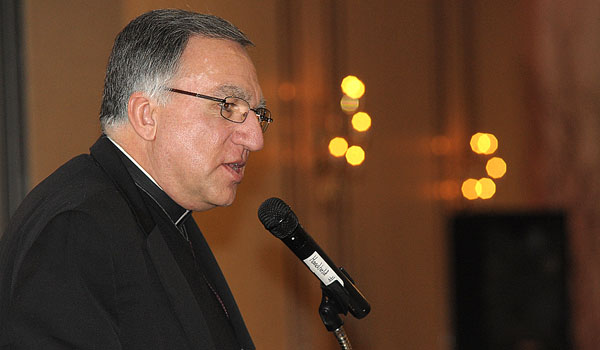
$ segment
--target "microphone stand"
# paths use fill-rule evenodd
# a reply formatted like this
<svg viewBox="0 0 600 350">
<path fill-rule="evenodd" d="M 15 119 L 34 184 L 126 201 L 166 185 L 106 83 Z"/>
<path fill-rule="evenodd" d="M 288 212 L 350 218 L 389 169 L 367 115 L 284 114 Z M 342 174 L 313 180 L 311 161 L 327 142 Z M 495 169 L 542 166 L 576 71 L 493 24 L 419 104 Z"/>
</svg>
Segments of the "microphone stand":
<svg viewBox="0 0 600 350">
<path fill-rule="evenodd" d="M 319 308 L 319 314 L 323 323 L 329 332 L 333 332 L 342 350 L 351 350 L 352 347 L 343 326 L 343 321 L 340 315 L 347 315 L 348 310 L 348 306 L 342 302 L 338 302 L 339 290 L 337 294 L 331 289 L 336 288 L 342 288 L 338 285 L 338 281 L 331 284 L 331 288 L 321 283 L 322 295 L 322 299 Z M 340 269 L 347 277 L 349 277 L 346 271 L 341 268 Z"/>
</svg>

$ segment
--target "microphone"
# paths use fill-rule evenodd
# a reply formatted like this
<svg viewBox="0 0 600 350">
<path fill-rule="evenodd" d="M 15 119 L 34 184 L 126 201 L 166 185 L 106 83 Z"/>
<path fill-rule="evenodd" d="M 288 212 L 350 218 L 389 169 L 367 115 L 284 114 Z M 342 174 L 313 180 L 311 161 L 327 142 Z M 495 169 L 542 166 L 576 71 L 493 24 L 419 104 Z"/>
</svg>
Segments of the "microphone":
<svg viewBox="0 0 600 350">
<path fill-rule="evenodd" d="M 354 284 L 350 277 L 342 268 L 338 268 L 303 228 L 299 223 L 298 218 L 287 204 L 279 198 L 270 198 L 263 202 L 257 211 L 259 219 L 266 229 L 276 237 L 282 240 L 305 264 L 322 283 L 322 287 L 326 288 L 336 296 L 336 300 L 348 309 L 352 315 L 358 319 L 365 317 L 370 311 L 370 305 Z"/>
</svg>

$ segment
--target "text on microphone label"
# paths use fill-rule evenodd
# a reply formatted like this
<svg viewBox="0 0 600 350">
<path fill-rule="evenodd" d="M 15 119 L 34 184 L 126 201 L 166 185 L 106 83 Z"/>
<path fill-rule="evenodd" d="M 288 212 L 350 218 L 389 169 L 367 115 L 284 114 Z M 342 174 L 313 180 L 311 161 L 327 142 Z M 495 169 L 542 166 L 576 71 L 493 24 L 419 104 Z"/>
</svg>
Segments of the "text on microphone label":
<svg viewBox="0 0 600 350">
<path fill-rule="evenodd" d="M 304 262 L 315 275 L 327 286 L 337 280 L 344 287 L 344 282 L 334 271 L 320 255 L 316 251 L 307 258 L 303 260 Z"/>
</svg>

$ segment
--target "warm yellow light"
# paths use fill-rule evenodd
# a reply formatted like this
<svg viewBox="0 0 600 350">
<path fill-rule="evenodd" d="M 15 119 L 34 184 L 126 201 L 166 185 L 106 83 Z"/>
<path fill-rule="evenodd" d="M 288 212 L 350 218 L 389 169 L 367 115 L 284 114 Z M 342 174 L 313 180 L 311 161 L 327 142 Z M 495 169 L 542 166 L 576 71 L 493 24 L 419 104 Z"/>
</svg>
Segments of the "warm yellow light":
<svg viewBox="0 0 600 350">
<path fill-rule="evenodd" d="M 498 141 L 496 137 L 492 134 L 484 134 L 484 138 L 485 140 L 484 142 L 486 147 L 481 147 L 483 154 L 488 155 L 492 154 L 497 150 L 498 146 Z"/>
<path fill-rule="evenodd" d="M 475 190 L 478 197 L 480 197 L 482 193 L 482 184 L 478 181 L 475 186 Z"/>
<path fill-rule="evenodd" d="M 354 115 L 351 122 L 354 129 L 360 132 L 363 132 L 367 130 L 371 127 L 371 119 L 369 115 L 367 113 L 363 112 L 359 112 L 355 114 Z"/>
<path fill-rule="evenodd" d="M 493 178 L 497 179 L 503 177 L 505 174 L 507 169 L 507 165 L 505 161 L 501 158 L 499 157 L 494 157 L 490 159 L 489 159 L 486 165 L 486 170 L 488 175 Z"/>
<path fill-rule="evenodd" d="M 329 146 L 328 146 L 330 154 L 334 156 L 335 157 L 340 157 L 344 156 L 344 155 L 348 149 L 348 144 L 346 140 L 344 138 L 340 137 L 335 137 L 329 142 Z"/>
<path fill-rule="evenodd" d="M 478 181 L 478 182 L 481 188 L 481 190 L 479 194 L 478 194 L 480 198 L 485 199 L 489 199 L 495 195 L 496 191 L 496 186 L 493 180 L 489 178 L 483 178 Z"/>
<path fill-rule="evenodd" d="M 479 196 L 478 191 L 477 191 L 479 186 L 479 191 L 481 191 L 481 186 L 477 180 L 471 178 L 464 181 L 461 187 L 461 191 L 464 197 L 470 200 L 474 200 L 478 198 Z"/>
<path fill-rule="evenodd" d="M 340 102 L 340 106 L 341 108 L 344 112 L 349 114 L 355 112 L 359 107 L 359 100 L 357 99 L 352 98 L 346 95 L 345 95 L 341 98 Z"/>
<path fill-rule="evenodd" d="M 365 158 L 365 153 L 363 149 L 359 146 L 352 146 L 347 150 L 346 155 L 346 159 L 348 163 L 354 166 L 356 166 L 362 164 Z"/>
<path fill-rule="evenodd" d="M 481 133 L 477 133 L 473 135 L 472 136 L 470 142 L 470 146 L 473 152 L 480 154 L 481 153 L 479 149 L 478 142 L 482 134 Z"/>
<path fill-rule="evenodd" d="M 491 141 L 490 137 L 486 134 L 482 134 L 477 141 L 477 147 L 480 152 L 485 154 L 490 149 L 491 145 Z"/>
<path fill-rule="evenodd" d="M 345 77 L 342 81 L 341 86 L 343 93 L 354 99 L 359 99 L 364 95 L 365 91 L 365 86 L 363 82 L 355 76 L 350 75 Z"/>
<path fill-rule="evenodd" d="M 496 137 L 492 134 L 486 133 L 476 133 L 471 137 L 470 144 L 472 150 L 476 153 L 481 154 L 487 154 L 485 155 L 493 154 L 497 150 L 498 146 L 498 141 Z"/>
</svg>

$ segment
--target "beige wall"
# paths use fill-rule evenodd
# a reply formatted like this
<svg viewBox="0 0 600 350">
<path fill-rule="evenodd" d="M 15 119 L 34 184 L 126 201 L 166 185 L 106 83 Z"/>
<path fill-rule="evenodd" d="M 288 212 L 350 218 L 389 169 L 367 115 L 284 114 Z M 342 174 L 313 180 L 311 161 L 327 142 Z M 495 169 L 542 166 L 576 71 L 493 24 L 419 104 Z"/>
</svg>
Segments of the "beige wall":
<svg viewBox="0 0 600 350">
<path fill-rule="evenodd" d="M 224 16 L 244 30 L 257 45 L 251 50 L 267 101 L 276 120 L 267 134 L 265 150 L 253 156 L 237 200 L 231 207 L 194 215 L 209 240 L 232 287 L 259 349 L 338 349 L 333 337 L 327 334 L 316 313 L 320 297 L 318 284 L 283 245 L 264 231 L 256 217 L 256 209 L 269 196 L 280 196 L 292 205 L 306 228 L 338 264 L 347 267 L 372 305 L 372 313 L 363 320 L 347 319 L 347 330 L 357 349 L 450 349 L 451 343 L 446 233 L 445 226 L 449 214 L 458 209 L 530 207 L 534 199 L 523 179 L 528 177 L 528 119 L 524 97 L 522 42 L 513 39 L 528 33 L 515 2 L 476 2 L 474 21 L 468 22 L 462 9 L 443 1 L 308 1 L 158 0 L 52 1 L 31 0 L 25 1 L 28 129 L 32 186 L 73 155 L 85 152 L 100 134 L 97 121 L 105 66 L 114 36 L 131 19 L 146 10 L 162 7 L 179 7 Z M 492 201 L 469 203 L 457 197 L 447 202 L 437 198 L 436 185 L 443 180 L 460 181 L 464 176 L 481 173 L 481 160 L 468 155 L 468 135 L 480 129 L 498 134 L 501 154 L 509 163 L 509 174 L 499 183 L 497 196 Z M 325 148 L 330 137 L 348 132 L 345 118 L 338 110 L 339 82 L 347 73 L 359 76 L 368 87 L 363 107 L 372 115 L 374 124 L 367 138 L 349 134 L 368 151 L 365 164 L 354 169 L 327 155 Z M 431 153 L 430 142 L 435 136 L 446 136 L 452 144 L 443 155 Z M 278 86 L 287 81 L 296 87 L 296 99 L 283 101 L 278 96 Z"/>
<path fill-rule="evenodd" d="M 99 133 L 98 115 L 103 83 L 103 72 L 114 37 L 121 22 L 119 13 L 111 9 L 117 8 L 118 1 L 94 2 L 70 1 L 26 1 L 25 6 L 25 37 L 26 81 L 25 88 L 26 92 L 28 119 L 29 165 L 31 186 L 40 181 L 58 166 L 76 154 L 87 152 L 90 141 L 95 139 Z"/>
</svg>

